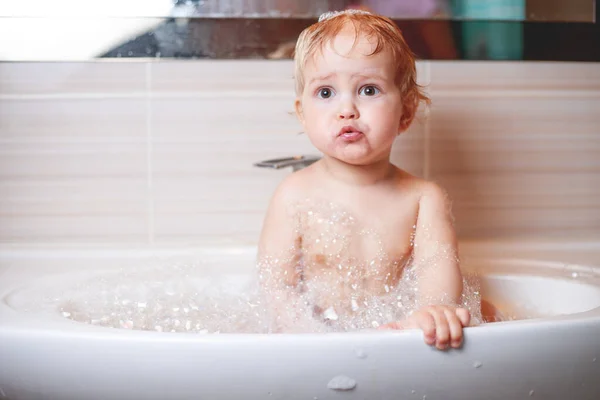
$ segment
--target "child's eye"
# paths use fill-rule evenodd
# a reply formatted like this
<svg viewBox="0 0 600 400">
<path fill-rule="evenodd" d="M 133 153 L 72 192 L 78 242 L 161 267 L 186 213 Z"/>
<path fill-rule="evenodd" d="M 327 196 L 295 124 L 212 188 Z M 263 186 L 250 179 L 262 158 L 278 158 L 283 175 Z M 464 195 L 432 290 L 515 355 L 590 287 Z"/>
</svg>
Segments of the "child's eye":
<svg viewBox="0 0 600 400">
<path fill-rule="evenodd" d="M 320 98 L 326 99 L 330 98 L 333 94 L 333 90 L 330 88 L 324 87 L 326 88 L 320 88 L 317 92 L 317 96 Z"/>
<path fill-rule="evenodd" d="M 359 94 L 367 96 L 374 96 L 380 93 L 379 89 L 376 87 L 372 85 L 368 85 L 364 86 L 360 89 Z"/>
</svg>

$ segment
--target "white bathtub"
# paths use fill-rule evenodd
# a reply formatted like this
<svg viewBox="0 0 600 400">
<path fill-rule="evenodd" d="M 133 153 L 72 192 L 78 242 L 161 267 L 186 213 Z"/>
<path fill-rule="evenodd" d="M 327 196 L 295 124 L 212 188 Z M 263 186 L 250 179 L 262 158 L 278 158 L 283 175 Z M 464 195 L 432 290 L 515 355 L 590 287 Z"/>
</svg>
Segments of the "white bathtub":
<svg viewBox="0 0 600 400">
<path fill-rule="evenodd" d="M 505 310 L 510 306 L 518 306 L 512 312 L 535 312 L 539 317 L 466 328 L 463 349 L 441 352 L 425 346 L 420 331 L 281 335 L 243 334 L 193 335 L 107 328 L 71 321 L 61 315 L 20 311 L 16 305 L 30 294 L 76 284 L 87 277 L 131 266 L 142 268 L 180 261 L 207 260 L 206 274 L 224 276 L 251 276 L 255 249 L 249 247 L 205 250 L 127 250 L 109 249 L 53 250 L 9 249 L 0 252 L 0 398 L 33 400 L 156 399 L 269 399 L 444 399 L 595 399 L 600 399 L 600 269 L 592 265 L 576 265 L 553 261 L 548 254 L 526 259 L 497 257 L 499 252 L 476 251 L 466 258 L 465 268 L 477 267 L 484 277 L 482 295 Z M 356 384 L 352 390 L 341 391 L 328 388 L 328 383 L 337 376 L 350 377 Z"/>
</svg>

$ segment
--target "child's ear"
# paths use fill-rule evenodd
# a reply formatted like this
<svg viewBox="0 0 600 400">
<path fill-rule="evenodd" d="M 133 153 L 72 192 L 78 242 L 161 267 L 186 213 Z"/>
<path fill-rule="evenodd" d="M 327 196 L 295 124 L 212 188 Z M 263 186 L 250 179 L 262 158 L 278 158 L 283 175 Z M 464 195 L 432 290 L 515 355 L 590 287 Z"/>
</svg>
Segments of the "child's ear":
<svg viewBox="0 0 600 400">
<path fill-rule="evenodd" d="M 406 124 L 405 107 L 402 107 L 402 109 L 400 113 L 400 116 L 398 130 L 397 135 L 399 135 L 403 133 L 407 128 Z"/>
<path fill-rule="evenodd" d="M 400 120 L 398 135 L 399 135 L 407 130 L 411 122 L 412 118 L 406 118 L 404 115 Z"/>
<path fill-rule="evenodd" d="M 417 105 L 409 103 L 410 104 L 405 104 L 402 108 L 402 113 L 400 119 L 399 126 L 399 130 L 398 134 L 400 134 L 408 129 L 412 122 L 416 114 Z"/>
<path fill-rule="evenodd" d="M 294 104 L 295 110 L 295 112 L 297 117 L 302 124 L 304 123 L 303 109 L 301 100 L 298 98 L 297 97 Z"/>
</svg>

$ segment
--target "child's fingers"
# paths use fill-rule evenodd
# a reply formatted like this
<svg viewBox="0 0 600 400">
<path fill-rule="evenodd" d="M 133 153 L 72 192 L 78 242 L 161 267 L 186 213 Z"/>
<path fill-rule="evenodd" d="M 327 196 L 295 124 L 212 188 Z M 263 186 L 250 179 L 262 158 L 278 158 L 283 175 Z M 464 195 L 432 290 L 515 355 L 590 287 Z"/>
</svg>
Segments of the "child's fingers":
<svg viewBox="0 0 600 400">
<path fill-rule="evenodd" d="M 418 312 L 414 314 L 410 319 L 416 323 L 416 327 L 421 329 L 424 335 L 425 341 L 428 345 L 433 345 L 436 341 L 436 323 L 433 315 L 428 311 L 424 312 Z"/>
<path fill-rule="evenodd" d="M 461 346 L 463 337 L 463 326 L 461 321 L 455 311 L 447 308 L 444 312 L 446 316 L 449 325 L 451 345 L 453 348 L 457 348 Z"/>
<path fill-rule="evenodd" d="M 464 308 L 457 308 L 455 311 L 456 316 L 458 317 L 461 322 L 463 327 L 465 327 L 469 326 L 470 320 L 470 314 L 468 310 Z"/>
<path fill-rule="evenodd" d="M 399 330 L 419 328 L 423 331 L 425 342 L 429 345 L 435 345 L 438 349 L 442 350 L 446 349 L 450 346 L 457 348 L 461 346 L 463 338 L 463 326 L 467 326 L 470 321 L 470 314 L 466 309 L 462 308 L 452 309 L 446 308 L 430 307 L 412 314 L 407 320 L 392 322 L 381 326 L 377 329 L 384 330 Z"/>
<path fill-rule="evenodd" d="M 443 350 L 447 348 L 450 342 L 450 330 L 448 321 L 445 314 L 444 309 L 435 308 L 431 310 L 431 314 L 435 321 L 436 342 L 436 346 L 439 350 Z"/>
</svg>

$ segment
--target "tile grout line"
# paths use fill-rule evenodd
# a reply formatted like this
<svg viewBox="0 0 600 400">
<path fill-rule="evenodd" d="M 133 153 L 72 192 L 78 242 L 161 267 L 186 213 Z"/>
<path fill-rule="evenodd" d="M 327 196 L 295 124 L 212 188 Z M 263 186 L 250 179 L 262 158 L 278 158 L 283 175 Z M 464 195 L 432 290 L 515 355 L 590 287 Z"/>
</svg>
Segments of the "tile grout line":
<svg viewBox="0 0 600 400">
<path fill-rule="evenodd" d="M 428 108 L 427 112 L 424 125 L 424 137 L 423 160 L 423 178 L 427 180 L 430 176 L 430 124 L 431 110 Z M 431 96 L 430 88 L 431 86 L 431 63 L 427 62 L 425 65 L 426 79 L 428 83 L 427 92 L 428 96 Z"/>
<path fill-rule="evenodd" d="M 146 160 L 147 188 L 146 192 L 147 204 L 147 212 L 148 242 L 150 245 L 154 244 L 155 228 L 155 208 L 154 201 L 153 178 L 153 167 L 152 163 L 153 155 L 153 139 L 151 123 L 152 119 L 151 79 L 151 63 L 147 62 L 145 67 L 146 85 L 145 89 L 146 97 L 146 118 L 145 122 L 146 126 Z"/>
<path fill-rule="evenodd" d="M 288 97 L 293 96 L 293 92 L 289 90 L 253 90 L 217 91 L 215 88 L 206 90 L 185 92 L 185 91 L 162 92 L 134 91 L 126 93 L 106 93 L 102 92 L 88 93 L 64 93 L 42 94 L 0 94 L 0 100 L 95 100 L 128 99 L 143 99 L 147 97 L 162 99 L 179 98 L 223 98 L 236 97 L 245 98 L 250 97 L 255 98 Z"/>
<path fill-rule="evenodd" d="M 424 154 L 423 177 L 424 179 L 429 180 L 430 178 L 430 120 L 429 122 L 430 115 L 428 115 L 425 121 L 424 132 Z"/>
</svg>

